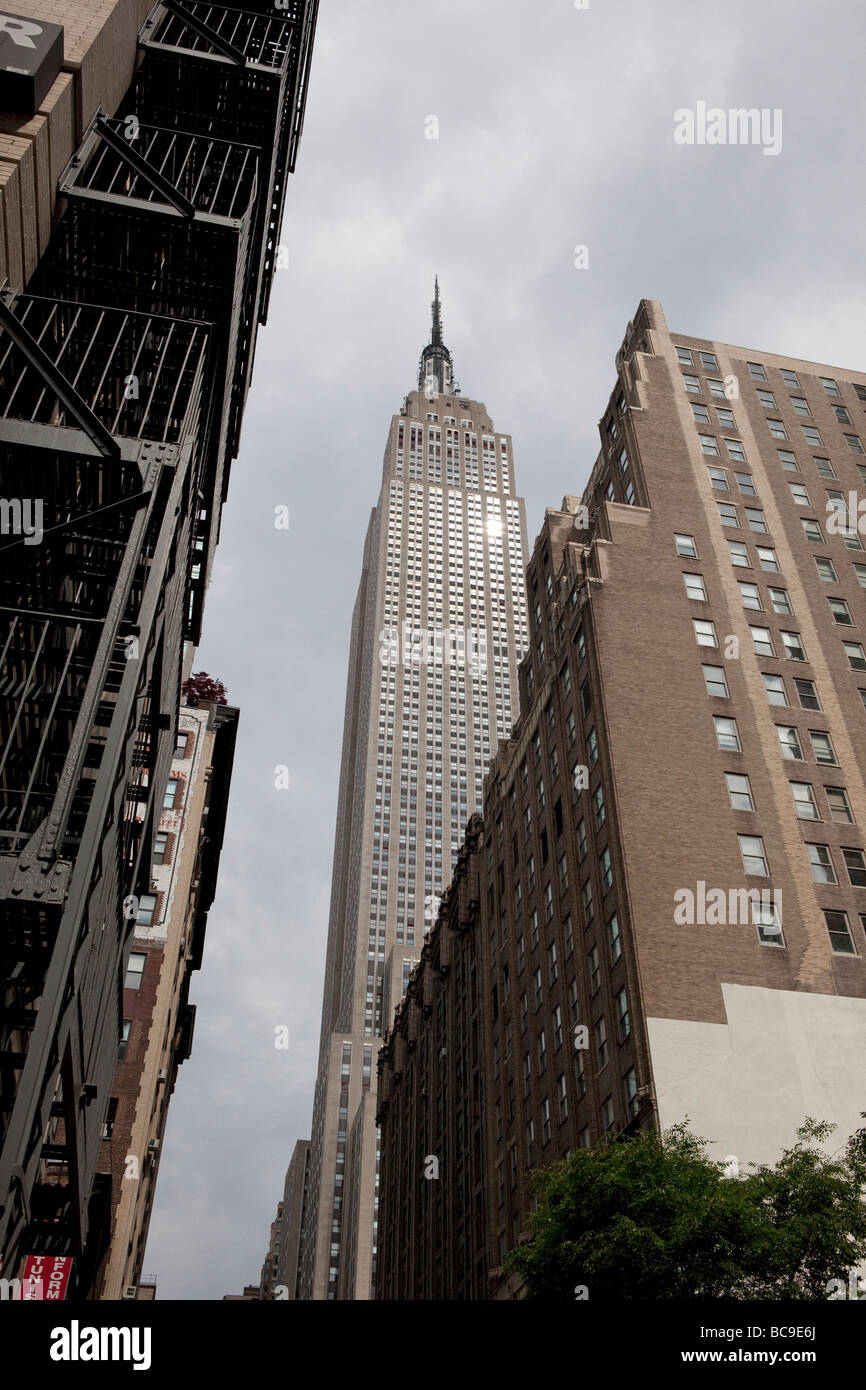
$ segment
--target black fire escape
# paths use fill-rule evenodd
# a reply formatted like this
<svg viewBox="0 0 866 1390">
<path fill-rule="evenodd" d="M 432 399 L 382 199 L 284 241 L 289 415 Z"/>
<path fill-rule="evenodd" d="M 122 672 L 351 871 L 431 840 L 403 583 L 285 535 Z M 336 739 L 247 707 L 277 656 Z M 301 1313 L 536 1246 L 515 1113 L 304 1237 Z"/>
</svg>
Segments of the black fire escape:
<svg viewBox="0 0 866 1390">
<path fill-rule="evenodd" d="M 139 33 L 141 63 L 124 105 L 113 117 L 97 114 L 59 183 L 65 209 L 48 250 L 25 293 L 6 288 L 0 295 L 0 615 L 0 1249 L 6 1276 L 25 1253 L 74 1255 L 72 1295 L 85 1296 L 108 1237 L 110 1176 L 98 1172 L 98 1156 L 120 1038 L 123 981 L 139 895 L 149 890 L 152 848 L 173 751 L 184 640 L 198 641 L 205 592 L 249 383 L 257 326 L 266 316 L 287 178 L 294 165 L 301 130 L 317 0 L 252 0 L 222 7 L 197 0 L 162 0 Z"/>
</svg>

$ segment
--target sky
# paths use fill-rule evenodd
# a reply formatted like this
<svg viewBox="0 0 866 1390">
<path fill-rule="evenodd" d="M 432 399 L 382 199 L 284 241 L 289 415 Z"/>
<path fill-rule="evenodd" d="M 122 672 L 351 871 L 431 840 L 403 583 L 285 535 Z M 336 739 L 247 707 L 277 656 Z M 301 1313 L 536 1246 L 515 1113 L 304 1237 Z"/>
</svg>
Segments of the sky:
<svg viewBox="0 0 866 1390">
<path fill-rule="evenodd" d="M 615 381 L 614 357 L 641 298 L 661 300 L 671 330 L 862 371 L 866 370 L 862 150 L 866 97 L 862 68 L 866 15 L 861 0 L 587 0 L 351 0 L 321 0 L 303 138 L 288 195 L 268 324 L 259 331 L 254 376 L 226 505 L 195 668 L 218 676 L 241 713 L 224 846 L 202 963 L 189 994 L 197 1009 L 193 1055 L 181 1066 L 169 1116 L 143 1273 L 157 1276 L 159 1299 L 217 1299 L 257 1282 L 294 1142 L 309 1137 L 318 1046 L 350 627 L 369 512 L 376 503 L 389 421 L 416 382 L 419 353 L 429 338 L 433 277 L 439 274 L 445 335 L 463 392 L 485 403 L 497 429 L 513 436 L 517 489 L 526 499 L 530 549 L 546 508 L 581 490 L 598 450 L 598 421 Z M 708 107 L 765 109 L 777 154 L 756 145 L 677 144 L 675 112 Z M 289 767 L 289 788 L 276 789 L 274 768 Z M 275 528 L 275 508 L 288 506 L 289 529 Z M 289 1049 L 274 1047 L 279 1027 L 289 1028 Z"/>
</svg>

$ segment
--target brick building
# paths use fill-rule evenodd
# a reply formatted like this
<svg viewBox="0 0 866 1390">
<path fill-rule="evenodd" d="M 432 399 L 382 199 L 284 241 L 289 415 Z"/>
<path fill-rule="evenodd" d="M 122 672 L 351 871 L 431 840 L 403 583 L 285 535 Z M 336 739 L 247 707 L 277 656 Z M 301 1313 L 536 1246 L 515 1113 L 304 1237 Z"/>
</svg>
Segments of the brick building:
<svg viewBox="0 0 866 1390">
<path fill-rule="evenodd" d="M 457 874 L 380 1055 L 380 1298 L 508 1296 L 501 1259 L 526 1234 L 530 1170 L 635 1126 L 667 1126 L 686 1117 L 718 1156 L 773 1163 L 807 1114 L 838 1124 L 834 1147 L 858 1126 L 866 1088 L 866 558 L 856 502 L 866 486 L 866 374 L 668 332 L 660 304 L 642 301 L 617 356 L 617 381 L 600 422 L 601 449 L 584 492 L 547 514 L 527 571 L 531 649 L 520 670 L 521 717 L 490 767 L 482 819 L 471 824 Z M 429 1157 L 438 1158 L 438 1178 L 423 1176 Z"/>
<path fill-rule="evenodd" d="M 201 0 L 22 0 L 0 19 L 0 492 L 4 504 L 0 556 L 0 1083 L 0 1269 L 12 1275 L 30 1255 L 66 1261 L 69 1298 L 92 1297 L 118 1215 L 115 1162 L 104 1141 L 121 1111 L 113 1080 L 125 1017 L 141 1033 L 145 1016 L 123 1014 L 130 959 L 145 955 L 145 999 L 162 1008 L 154 951 L 133 949 L 140 927 L 125 913 L 128 900 L 148 901 L 159 870 L 164 792 L 175 760 L 181 687 L 201 634 L 204 603 L 251 376 L 257 330 L 267 317 L 288 183 L 300 142 L 317 10 L 316 0 L 231 0 L 220 6 Z M 146 1223 L 137 1204 L 127 1288 L 139 1283 L 135 1250 Z"/>
<path fill-rule="evenodd" d="M 133 942 L 124 977 L 122 1034 L 105 1131 L 103 1163 L 112 1173 L 112 1218 L 110 1242 L 97 1281 L 98 1297 L 107 1300 L 141 1297 L 141 1272 L 170 1101 L 180 1065 L 191 1053 L 196 1007 L 188 1002 L 191 974 L 201 966 L 208 913 L 214 898 L 227 809 L 239 713 L 236 708 L 210 702 L 181 708 L 175 754 L 164 797 L 150 892 L 137 903 Z"/>
</svg>

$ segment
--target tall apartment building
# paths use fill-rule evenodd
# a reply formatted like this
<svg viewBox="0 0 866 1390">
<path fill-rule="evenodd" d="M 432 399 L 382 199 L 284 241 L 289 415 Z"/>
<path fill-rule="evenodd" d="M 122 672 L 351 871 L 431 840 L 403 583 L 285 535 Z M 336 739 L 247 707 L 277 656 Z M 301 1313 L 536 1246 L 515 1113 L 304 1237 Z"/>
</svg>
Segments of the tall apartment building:
<svg viewBox="0 0 866 1390">
<path fill-rule="evenodd" d="M 316 11 L 316 0 L 248 0 L 216 6 L 201 0 L 17 0 L 17 14 L 3 18 L 0 66 L 0 272 L 9 282 L 0 294 L 0 606 L 3 614 L 0 727 L 0 1259 L 8 1276 L 29 1256 L 48 1252 L 67 1263 L 71 1297 L 91 1294 L 111 1229 L 112 1181 L 103 1146 L 123 1018 L 123 989 L 137 923 L 128 905 L 147 901 L 176 737 L 183 656 L 199 639 L 204 598 L 249 382 L 257 327 L 266 318 L 287 181 L 300 138 Z"/>
<path fill-rule="evenodd" d="M 141 1273 L 169 1105 L 181 1063 L 191 1054 L 196 1009 L 188 1000 L 192 971 L 201 967 L 208 913 L 214 899 L 227 810 L 239 713 L 236 708 L 211 702 L 182 705 L 178 721 L 178 735 L 155 842 L 150 892 L 140 898 L 124 980 L 121 1042 L 104 1132 L 102 1166 L 112 1174 L 111 1237 L 96 1284 L 98 1297 L 105 1300 L 140 1297 Z"/>
<path fill-rule="evenodd" d="M 529 1172 L 615 1133 L 688 1119 L 717 1157 L 773 1163 L 807 1115 L 837 1123 L 834 1148 L 859 1126 L 866 1084 L 866 524 L 856 520 L 866 484 L 866 374 L 669 332 L 660 304 L 643 300 L 617 355 L 617 381 L 600 422 L 601 449 L 584 492 L 547 514 L 526 575 L 532 647 L 520 671 L 522 718 L 492 764 L 481 817 L 471 824 L 455 878 L 380 1056 L 381 1187 L 378 1295 L 387 1298 L 511 1296 L 501 1259 L 528 1232 Z"/>
<path fill-rule="evenodd" d="M 282 1222 L 276 1264 L 275 1285 L 279 1291 L 279 1298 L 293 1301 L 299 1298 L 299 1275 L 303 1257 L 303 1240 L 307 1222 L 306 1214 L 309 1189 L 310 1161 L 310 1144 L 308 1140 L 296 1141 L 285 1179 L 282 1206 Z"/>
<path fill-rule="evenodd" d="M 516 668 L 527 641 L 524 583 L 526 544 L 523 503 L 515 494 L 511 438 L 496 431 L 484 405 L 463 395 L 454 381 L 452 356 L 444 344 L 437 283 L 431 340 L 421 356 L 417 389 L 409 393 L 389 429 L 379 501 L 370 518 L 352 627 L 318 1073 L 312 1127 L 308 1204 L 300 1276 L 301 1298 L 369 1299 L 376 1244 L 377 1140 L 375 1125 L 375 1059 L 386 1020 L 383 1001 L 401 998 L 405 962 L 415 960 L 453 866 L 468 817 L 480 806 L 484 773 L 499 740 L 508 734 L 517 711 Z"/>
</svg>

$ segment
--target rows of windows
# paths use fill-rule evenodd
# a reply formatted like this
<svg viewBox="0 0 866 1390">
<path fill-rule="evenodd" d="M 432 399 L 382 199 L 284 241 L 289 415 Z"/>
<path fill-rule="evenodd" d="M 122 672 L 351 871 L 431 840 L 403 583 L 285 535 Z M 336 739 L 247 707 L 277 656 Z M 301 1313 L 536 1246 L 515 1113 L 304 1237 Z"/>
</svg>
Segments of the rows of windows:
<svg viewBox="0 0 866 1390">
<path fill-rule="evenodd" d="M 781 757 L 788 762 L 813 762 L 820 767 L 839 768 L 839 758 L 830 732 L 823 729 L 780 723 L 775 725 Z M 792 692 L 800 709 L 821 713 L 822 704 L 815 679 L 805 676 L 792 676 L 789 683 L 783 675 L 767 671 L 760 673 L 770 708 L 791 708 Z M 738 580 L 744 607 L 793 617 L 793 606 L 787 589 L 768 585 L 765 599 L 757 585 Z M 748 773 L 731 769 L 723 772 L 731 810 L 756 815 L 759 809 Z M 745 874 L 769 878 L 770 868 L 762 836 L 740 832 L 738 840 Z M 850 825 L 855 823 L 846 787 L 838 785 L 821 785 L 820 790 L 827 816 L 833 822 Z M 804 820 L 821 821 L 822 813 L 813 783 L 798 780 L 789 782 L 797 817 Z M 744 752 L 736 716 L 713 714 L 714 731 L 720 752 Z M 816 882 L 838 884 L 830 846 L 807 847 Z M 845 912 L 825 909 L 832 950 L 852 954 L 856 950 L 850 931 L 840 924 Z M 724 666 L 703 662 L 702 671 L 707 694 L 713 698 L 731 698 Z M 841 850 L 852 887 L 866 886 L 866 862 L 862 848 L 853 846 Z M 807 658 L 801 634 L 789 629 L 780 629 L 781 652 L 791 661 L 805 662 Z M 755 652 L 759 656 L 777 657 L 773 632 L 762 626 L 749 624 Z M 759 910 L 758 933 L 763 944 L 785 945 L 779 922 Z M 683 573 L 684 592 L 692 602 L 707 603 L 707 592 L 704 576 L 691 570 Z M 696 641 L 700 647 L 719 648 L 718 636 L 713 620 L 692 618 Z M 830 611 L 836 623 L 846 627 L 852 619 L 846 601 L 830 598 Z M 866 657 L 859 643 L 843 642 L 852 669 L 866 669 Z M 681 534 L 674 537 L 677 555 L 698 559 L 694 537 Z M 866 689 L 860 692 L 866 709 Z M 818 878 L 817 868 L 826 876 Z"/>
</svg>

